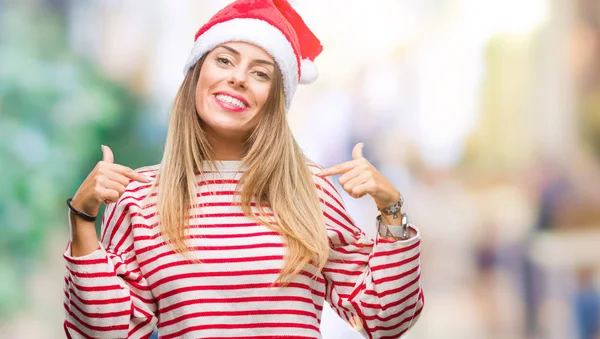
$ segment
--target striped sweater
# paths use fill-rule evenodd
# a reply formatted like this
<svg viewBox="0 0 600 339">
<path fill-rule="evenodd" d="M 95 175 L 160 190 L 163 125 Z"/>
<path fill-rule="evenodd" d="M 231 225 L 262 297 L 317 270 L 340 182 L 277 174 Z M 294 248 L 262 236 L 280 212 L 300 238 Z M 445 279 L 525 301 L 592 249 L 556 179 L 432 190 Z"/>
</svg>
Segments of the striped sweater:
<svg viewBox="0 0 600 339">
<path fill-rule="evenodd" d="M 269 228 L 256 223 L 244 215 L 234 190 L 243 169 L 237 161 L 218 162 L 218 171 L 198 175 L 197 196 L 202 206 L 191 211 L 188 244 L 201 263 L 192 262 L 166 245 L 159 231 L 155 194 L 148 195 L 150 184 L 131 181 L 118 202 L 107 206 L 102 220 L 101 237 L 98 249 L 89 255 L 78 257 L 71 256 L 70 242 L 63 256 L 66 263 L 64 305 L 66 317 L 64 328 L 69 338 L 148 338 L 157 326 L 160 338 L 321 338 L 319 328 L 323 304 L 326 300 L 335 312 L 350 324 L 366 338 L 398 338 L 414 324 L 422 309 L 424 300 L 420 285 L 420 234 L 414 227 L 415 236 L 405 241 L 391 241 L 378 237 L 374 240 L 365 235 L 353 222 L 345 209 L 340 196 L 329 179 L 314 176 L 331 248 L 328 263 L 320 272 L 313 266 L 308 266 L 285 287 L 272 286 L 283 264 L 285 250 L 281 236 Z M 157 165 L 136 170 L 155 181 L 158 169 Z M 319 166 L 309 165 L 314 173 Z"/>
</svg>

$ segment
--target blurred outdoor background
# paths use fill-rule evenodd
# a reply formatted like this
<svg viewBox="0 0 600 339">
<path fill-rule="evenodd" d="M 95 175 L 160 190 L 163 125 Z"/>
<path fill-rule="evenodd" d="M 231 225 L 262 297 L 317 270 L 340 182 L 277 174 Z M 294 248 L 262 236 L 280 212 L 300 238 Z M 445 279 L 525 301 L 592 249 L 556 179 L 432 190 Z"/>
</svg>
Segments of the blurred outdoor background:
<svg viewBox="0 0 600 339">
<path fill-rule="evenodd" d="M 600 0 L 294 0 L 296 8 L 325 46 L 316 62 L 321 76 L 314 85 L 300 86 L 288 117 L 299 142 L 311 158 L 326 167 L 349 159 L 355 142 L 365 142 L 365 154 L 404 194 L 411 221 L 422 229 L 422 275 L 426 306 L 418 323 L 405 337 L 410 339 L 517 338 L 600 339 Z M 110 145 L 118 163 L 135 168 L 160 162 L 170 107 L 183 76 L 182 70 L 197 29 L 229 0 L 140 1 L 0 0 L 0 338 L 62 338 L 63 254 L 68 238 L 66 198 L 71 197 L 101 156 L 100 144 Z M 369 197 L 357 200 L 343 195 L 350 213 L 367 234 L 375 236 L 375 206 Z M 322 330 L 325 339 L 352 339 L 360 336 L 328 309 L 324 310 Z"/>
</svg>

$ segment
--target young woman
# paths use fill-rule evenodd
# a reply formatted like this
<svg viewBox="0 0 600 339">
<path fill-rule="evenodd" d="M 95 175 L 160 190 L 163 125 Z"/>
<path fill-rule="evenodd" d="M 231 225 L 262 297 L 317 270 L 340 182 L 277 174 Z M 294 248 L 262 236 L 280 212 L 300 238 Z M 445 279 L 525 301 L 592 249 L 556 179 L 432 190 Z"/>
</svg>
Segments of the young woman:
<svg viewBox="0 0 600 339">
<path fill-rule="evenodd" d="M 68 203 L 71 239 L 64 255 L 67 268 L 65 280 L 65 331 L 68 337 L 147 338 L 157 326 L 160 338 L 320 338 L 319 326 L 324 301 L 367 338 L 397 338 L 415 324 L 424 304 L 420 284 L 420 237 L 416 228 L 407 225 L 407 215 L 401 212 L 402 196 L 362 155 L 362 144 L 355 147 L 352 160 L 325 170 L 307 160 L 293 138 L 285 116 L 298 83 L 309 83 L 317 77 L 313 61 L 322 49 L 319 41 L 285 0 L 239 0 L 224 8 L 199 30 L 185 72 L 185 78 L 174 102 L 162 163 L 134 170 L 114 163 L 113 152 L 103 145 L 103 157 Z M 340 173 L 339 183 L 353 198 L 370 194 L 383 214 L 378 218 L 379 236 L 373 241 L 354 225 L 329 177 Z M 100 239 L 96 235 L 93 221 L 102 202 L 106 204 Z"/>
</svg>

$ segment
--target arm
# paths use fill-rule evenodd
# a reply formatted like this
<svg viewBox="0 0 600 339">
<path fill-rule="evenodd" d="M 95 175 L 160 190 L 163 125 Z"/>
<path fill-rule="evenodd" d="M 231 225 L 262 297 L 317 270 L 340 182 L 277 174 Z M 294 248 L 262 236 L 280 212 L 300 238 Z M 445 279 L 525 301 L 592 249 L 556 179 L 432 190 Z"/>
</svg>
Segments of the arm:
<svg viewBox="0 0 600 339">
<path fill-rule="evenodd" d="M 411 239 L 398 241 L 385 239 L 379 236 L 374 241 L 365 235 L 354 223 L 346 211 L 341 198 L 328 178 L 316 177 L 316 181 L 331 247 L 330 258 L 322 272 L 327 284 L 326 300 L 341 318 L 345 320 L 362 333 L 365 338 L 397 338 L 413 326 L 420 314 L 424 301 L 420 283 L 420 234 L 416 228 L 411 227 Z"/>
<path fill-rule="evenodd" d="M 117 202 L 107 205 L 102 222 L 102 241 L 96 244 L 96 250 L 83 256 L 75 256 L 76 252 L 71 253 L 72 243 L 70 242 L 64 254 L 66 265 L 64 297 L 65 318 L 64 327 L 67 337 L 74 338 L 102 337 L 109 338 L 133 338 L 148 337 L 152 332 L 157 322 L 155 314 L 157 306 L 147 282 L 142 275 L 133 248 L 133 237 L 131 231 L 130 208 L 138 203 L 127 190 Z M 76 225 L 69 219 L 74 238 L 76 229 L 86 224 Z"/>
</svg>

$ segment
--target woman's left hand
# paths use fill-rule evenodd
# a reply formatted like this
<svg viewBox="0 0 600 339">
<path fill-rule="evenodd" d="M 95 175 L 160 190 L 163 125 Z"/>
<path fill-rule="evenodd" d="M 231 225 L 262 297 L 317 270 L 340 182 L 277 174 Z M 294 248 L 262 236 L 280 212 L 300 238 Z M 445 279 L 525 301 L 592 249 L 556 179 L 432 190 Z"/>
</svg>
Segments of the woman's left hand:
<svg viewBox="0 0 600 339">
<path fill-rule="evenodd" d="M 365 144 L 359 143 L 353 148 L 352 155 L 353 160 L 342 163 L 322 170 L 318 175 L 324 177 L 333 175 L 342 174 L 338 179 L 338 181 L 345 191 L 354 198 L 359 198 L 367 194 L 371 195 L 374 199 L 378 207 L 383 208 L 389 207 L 398 201 L 400 194 L 398 190 L 363 156 L 362 151 Z"/>
</svg>

